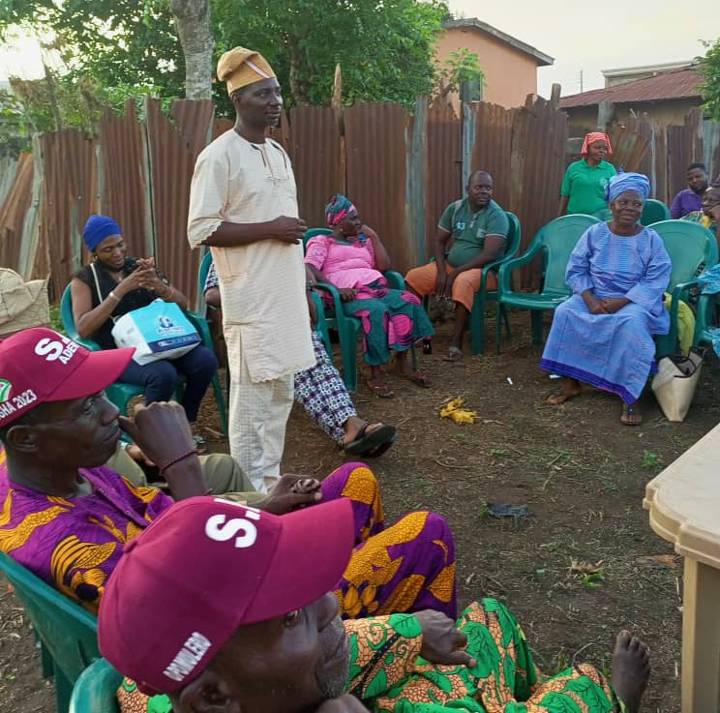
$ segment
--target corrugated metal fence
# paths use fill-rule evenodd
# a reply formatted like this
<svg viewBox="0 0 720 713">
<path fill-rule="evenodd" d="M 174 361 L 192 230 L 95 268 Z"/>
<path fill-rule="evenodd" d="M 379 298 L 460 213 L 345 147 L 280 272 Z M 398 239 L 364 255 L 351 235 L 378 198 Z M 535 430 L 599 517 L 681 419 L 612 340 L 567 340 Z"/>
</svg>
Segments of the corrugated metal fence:
<svg viewBox="0 0 720 713">
<path fill-rule="evenodd" d="M 464 182 L 472 169 L 486 169 L 494 175 L 496 200 L 521 218 L 524 248 L 538 228 L 557 214 L 559 189 L 565 165 L 568 128 L 566 116 L 541 99 L 529 100 L 524 107 L 509 110 L 483 102 L 465 106 L 461 120 L 446 106 L 430 106 L 420 99 L 412 113 L 396 104 L 360 104 L 340 111 L 329 107 L 296 107 L 272 135 L 288 149 L 294 162 L 301 214 L 310 225 L 323 225 L 325 201 L 336 191 L 345 192 L 358 206 L 366 222 L 377 230 L 386 244 L 395 268 L 403 271 L 431 256 L 436 223 L 445 205 L 462 195 Z M 3 163 L 0 185 L 0 261 L 28 277 L 51 277 L 51 298 L 58 300 L 72 273 L 87 259 L 81 247 L 81 228 L 88 214 L 97 210 L 114 216 L 122 226 L 132 255 L 154 254 L 161 269 L 194 301 L 199 253 L 190 251 L 186 239 L 189 186 L 196 157 L 209 140 L 232 127 L 228 120 L 214 120 L 211 102 L 177 101 L 166 118 L 155 100 L 147 100 L 140 120 L 131 101 L 122 116 L 105 115 L 94 138 L 69 129 L 35 138 L 33 155 Z M 627 170 L 640 170 L 652 176 L 657 196 L 667 201 L 683 186 L 686 164 L 704 158 L 713 174 L 720 170 L 720 128 L 693 111 L 682 126 L 658 126 L 637 118 L 614 130 L 615 163 Z M 535 267 L 522 274 L 522 286 L 533 286 L 538 279 Z"/>
<path fill-rule="evenodd" d="M 662 125 L 643 118 L 631 119 L 612 129 L 611 134 L 614 150 L 612 161 L 619 168 L 629 171 L 637 171 L 647 174 L 651 179 L 655 197 L 669 204 L 677 192 L 686 186 L 686 167 L 691 163 L 700 161 L 705 163 L 710 176 L 714 177 L 720 173 L 720 124 L 704 118 L 700 109 L 692 109 L 682 125 Z"/>
</svg>

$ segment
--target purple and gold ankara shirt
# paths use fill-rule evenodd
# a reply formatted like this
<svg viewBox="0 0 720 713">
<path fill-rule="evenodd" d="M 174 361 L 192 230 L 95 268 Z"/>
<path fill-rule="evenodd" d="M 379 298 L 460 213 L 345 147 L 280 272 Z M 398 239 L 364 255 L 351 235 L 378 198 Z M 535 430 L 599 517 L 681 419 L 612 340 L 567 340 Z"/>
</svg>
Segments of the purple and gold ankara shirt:
<svg viewBox="0 0 720 713">
<path fill-rule="evenodd" d="M 107 580 L 122 554 L 125 543 L 135 537 L 162 512 L 173 504 L 173 500 L 158 489 L 150 487 L 135 487 L 112 469 L 105 467 L 79 470 L 93 489 L 89 494 L 70 498 L 55 497 L 11 482 L 8 477 L 4 450 L 0 449 L 0 549 L 55 588 L 79 602 L 95 614 Z"/>
</svg>

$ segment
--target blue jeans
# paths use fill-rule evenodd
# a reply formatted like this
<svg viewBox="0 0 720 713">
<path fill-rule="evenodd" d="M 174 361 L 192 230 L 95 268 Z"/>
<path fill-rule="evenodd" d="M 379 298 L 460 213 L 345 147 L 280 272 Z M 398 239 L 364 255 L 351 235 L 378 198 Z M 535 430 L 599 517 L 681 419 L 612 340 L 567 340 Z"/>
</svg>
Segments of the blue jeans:
<svg viewBox="0 0 720 713">
<path fill-rule="evenodd" d="M 184 356 L 170 360 L 161 360 L 142 366 L 131 360 L 128 366 L 120 377 L 119 381 L 144 387 L 145 404 L 148 405 L 156 401 L 167 401 L 171 399 L 181 374 L 187 379 L 182 401 L 188 420 L 192 423 L 196 421 L 200 404 L 218 368 L 218 362 L 213 351 L 202 345 L 198 345 Z"/>
</svg>

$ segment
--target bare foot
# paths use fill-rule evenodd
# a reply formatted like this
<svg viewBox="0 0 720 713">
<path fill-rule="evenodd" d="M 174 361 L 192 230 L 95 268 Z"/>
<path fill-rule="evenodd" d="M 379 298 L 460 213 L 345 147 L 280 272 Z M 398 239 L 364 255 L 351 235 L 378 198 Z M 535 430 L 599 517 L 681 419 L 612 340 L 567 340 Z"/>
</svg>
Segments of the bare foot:
<svg viewBox="0 0 720 713">
<path fill-rule="evenodd" d="M 563 378 L 561 385 L 561 391 L 558 393 L 550 395 L 546 400 L 547 403 L 553 405 L 560 405 L 582 393 L 582 386 L 576 379 Z"/>
<path fill-rule="evenodd" d="M 633 404 L 623 404 L 623 408 L 620 420 L 623 425 L 634 426 L 640 425 L 643 419 L 637 402 Z"/>
<path fill-rule="evenodd" d="M 342 445 L 346 445 L 352 442 L 356 439 L 362 428 L 366 426 L 366 422 L 356 416 L 348 418 L 345 424 L 345 435 L 342 441 Z M 381 422 L 367 425 L 365 433 L 369 434 L 384 426 Z"/>
<path fill-rule="evenodd" d="M 650 674 L 650 666 L 649 651 L 646 644 L 626 630 L 622 630 L 617 636 L 612 665 L 612 685 L 617 695 L 626 707 L 628 713 L 638 713 L 641 699 L 646 688 Z"/>
</svg>

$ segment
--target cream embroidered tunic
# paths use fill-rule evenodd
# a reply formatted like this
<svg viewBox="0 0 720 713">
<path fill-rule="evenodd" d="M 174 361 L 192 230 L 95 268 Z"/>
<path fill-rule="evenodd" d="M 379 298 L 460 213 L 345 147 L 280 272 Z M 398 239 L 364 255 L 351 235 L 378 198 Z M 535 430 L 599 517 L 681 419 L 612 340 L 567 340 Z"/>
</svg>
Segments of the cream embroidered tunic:
<svg viewBox="0 0 720 713">
<path fill-rule="evenodd" d="M 302 244 L 292 245 L 275 240 L 263 240 L 246 246 L 229 248 L 211 248 L 219 279 L 225 327 L 241 329 L 241 342 L 252 382 L 259 382 L 281 378 L 315 365 L 305 291 L 305 273 Z M 298 217 L 296 186 L 289 156 L 279 144 L 269 139 L 263 144 L 253 144 L 230 129 L 206 147 L 198 157 L 191 185 L 188 227 L 188 237 L 191 247 L 198 248 L 223 222 L 256 223 L 269 221 L 281 216 Z"/>
</svg>

